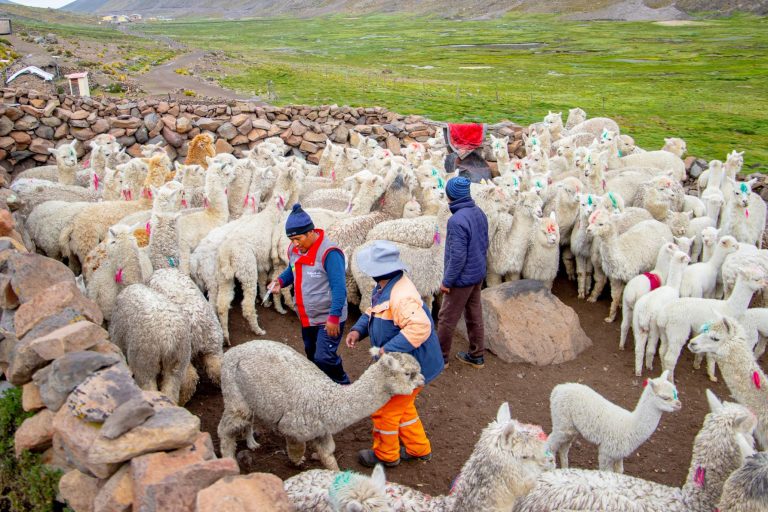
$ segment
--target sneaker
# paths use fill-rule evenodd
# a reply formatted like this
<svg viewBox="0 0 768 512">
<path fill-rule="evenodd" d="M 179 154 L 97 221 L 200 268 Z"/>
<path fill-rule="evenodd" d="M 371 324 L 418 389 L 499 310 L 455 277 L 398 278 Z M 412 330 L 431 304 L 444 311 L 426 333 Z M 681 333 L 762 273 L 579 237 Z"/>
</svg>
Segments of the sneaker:
<svg viewBox="0 0 768 512">
<path fill-rule="evenodd" d="M 387 467 L 394 467 L 400 465 L 400 459 L 393 461 L 383 461 L 377 457 L 372 449 L 365 449 L 358 452 L 358 459 L 361 465 L 369 468 L 373 468 L 377 464 L 382 464 Z"/>
<path fill-rule="evenodd" d="M 401 447 L 400 452 L 400 460 L 405 461 L 412 461 L 417 460 L 427 462 L 425 461 L 430 461 L 432 457 L 432 453 L 422 456 L 414 456 L 407 453 L 405 447 Z"/>
<path fill-rule="evenodd" d="M 484 368 L 484 360 L 483 356 L 477 357 L 473 357 L 465 352 L 458 352 L 456 355 L 457 359 L 464 363 L 477 368 Z"/>
</svg>

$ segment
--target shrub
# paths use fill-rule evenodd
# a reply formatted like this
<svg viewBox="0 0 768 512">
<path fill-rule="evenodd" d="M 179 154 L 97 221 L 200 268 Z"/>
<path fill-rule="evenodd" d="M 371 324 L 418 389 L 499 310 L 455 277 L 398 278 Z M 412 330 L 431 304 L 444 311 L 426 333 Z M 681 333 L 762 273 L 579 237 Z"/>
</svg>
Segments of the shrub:
<svg viewBox="0 0 768 512">
<path fill-rule="evenodd" d="M 15 458 L 14 443 L 14 434 L 23 421 L 35 413 L 23 411 L 21 403 L 21 388 L 14 388 L 7 391 L 0 399 L 0 512 L 24 511 L 33 512 L 43 512 L 52 511 L 56 508 L 55 499 L 59 480 L 61 476 L 61 471 L 51 469 L 41 463 L 41 455 L 25 451 L 19 459 Z"/>
<path fill-rule="evenodd" d="M 125 92 L 123 85 L 117 82 L 113 82 L 106 86 L 104 89 L 105 92 L 110 93 L 117 94 Z"/>
<path fill-rule="evenodd" d="M 183 94 L 186 96 L 195 96 L 197 95 L 195 91 L 191 90 L 184 90 Z"/>
<path fill-rule="evenodd" d="M 188 76 L 192 75 L 192 73 L 189 69 L 185 68 L 178 68 L 173 71 L 177 74 Z"/>
</svg>

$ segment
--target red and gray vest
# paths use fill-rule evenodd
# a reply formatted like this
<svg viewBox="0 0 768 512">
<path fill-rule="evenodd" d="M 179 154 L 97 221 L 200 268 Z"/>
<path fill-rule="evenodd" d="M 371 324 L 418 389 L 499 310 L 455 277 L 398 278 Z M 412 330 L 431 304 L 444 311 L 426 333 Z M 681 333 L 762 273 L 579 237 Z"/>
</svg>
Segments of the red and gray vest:
<svg viewBox="0 0 768 512">
<path fill-rule="evenodd" d="M 319 237 L 317 241 L 306 254 L 301 254 L 292 243 L 288 250 L 289 264 L 294 276 L 295 301 L 302 326 L 306 327 L 325 324 L 330 313 L 331 303 L 331 292 L 327 274 L 324 268 L 325 257 L 332 251 L 338 251 L 344 253 L 335 245 L 326 239 L 323 230 L 317 229 Z M 339 320 L 344 322 L 347 318 L 348 307 L 345 301 Z"/>
</svg>

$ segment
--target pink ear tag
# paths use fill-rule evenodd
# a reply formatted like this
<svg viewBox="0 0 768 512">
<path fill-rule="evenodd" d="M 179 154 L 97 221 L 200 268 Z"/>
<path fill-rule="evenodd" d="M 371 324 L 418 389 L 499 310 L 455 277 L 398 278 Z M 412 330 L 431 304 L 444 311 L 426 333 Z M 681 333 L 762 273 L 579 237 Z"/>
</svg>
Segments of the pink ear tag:
<svg viewBox="0 0 768 512">
<path fill-rule="evenodd" d="M 99 188 L 99 179 L 98 175 L 94 173 L 93 178 L 94 189 L 95 188 L 97 191 Z"/>
<path fill-rule="evenodd" d="M 759 374 L 758 371 L 754 371 L 752 376 L 754 385 L 757 389 L 761 389 L 761 379 Z"/>
<path fill-rule="evenodd" d="M 150 222 L 147 222 L 145 226 L 145 230 L 148 236 L 149 235 L 151 234 L 151 226 Z"/>
<path fill-rule="evenodd" d="M 207 197 L 204 197 L 204 208 L 209 208 L 209 201 Z"/>
<path fill-rule="evenodd" d="M 115 275 L 114 279 L 116 283 L 121 284 L 123 281 L 123 269 L 121 268 L 119 268 L 115 274 Z"/>
<path fill-rule="evenodd" d="M 705 485 L 705 479 L 706 469 L 700 466 L 698 466 L 695 471 L 694 482 L 696 486 L 703 488 Z"/>
<path fill-rule="evenodd" d="M 244 199 L 243 206 L 244 207 L 246 207 L 248 203 L 249 199 L 249 195 L 246 195 Z"/>
<path fill-rule="evenodd" d="M 747 209 L 745 209 L 745 216 L 748 220 L 749 216 L 749 210 Z"/>
</svg>

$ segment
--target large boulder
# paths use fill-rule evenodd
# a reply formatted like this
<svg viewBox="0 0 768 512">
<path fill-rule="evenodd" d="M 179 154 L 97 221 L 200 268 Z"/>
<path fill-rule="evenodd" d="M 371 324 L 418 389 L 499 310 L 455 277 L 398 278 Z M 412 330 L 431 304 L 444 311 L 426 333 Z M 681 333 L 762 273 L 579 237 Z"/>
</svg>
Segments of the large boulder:
<svg viewBox="0 0 768 512">
<path fill-rule="evenodd" d="M 294 509 L 283 487 L 283 483 L 280 478 L 273 474 L 265 473 L 253 473 L 248 475 L 238 476 L 229 476 L 224 478 L 197 493 L 196 512 L 258 512 L 267 510 L 277 512 L 290 512 Z"/>
<path fill-rule="evenodd" d="M 28 302 L 40 292 L 61 281 L 75 283 L 75 276 L 67 266 L 60 262 L 44 256 L 35 254 L 15 253 L 7 261 L 6 273 L 11 276 L 11 284 L 14 292 L 21 303 Z"/>
<path fill-rule="evenodd" d="M 481 292 L 485 333 L 485 347 L 506 362 L 525 362 L 540 366 L 570 361 L 593 343 L 581 327 L 578 316 L 572 308 L 564 304 L 547 289 L 540 281 L 528 280 L 519 280 L 488 288 Z M 467 339 L 466 330 L 463 320 L 456 332 L 463 338 Z"/>
</svg>

